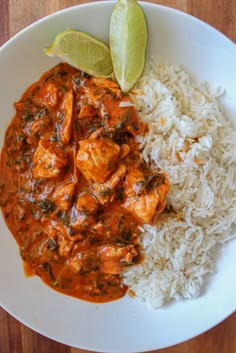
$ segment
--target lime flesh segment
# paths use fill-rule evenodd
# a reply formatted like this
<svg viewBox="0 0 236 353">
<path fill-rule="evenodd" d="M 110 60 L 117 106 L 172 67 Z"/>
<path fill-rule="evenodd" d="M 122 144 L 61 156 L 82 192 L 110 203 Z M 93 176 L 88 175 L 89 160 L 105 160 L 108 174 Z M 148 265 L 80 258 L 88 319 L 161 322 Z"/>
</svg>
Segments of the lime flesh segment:
<svg viewBox="0 0 236 353">
<path fill-rule="evenodd" d="M 66 62 L 72 66 L 91 75 L 98 77 L 108 77 L 112 74 L 113 70 L 112 62 L 109 47 L 100 41 L 91 36 L 86 33 L 76 30 L 65 30 L 57 35 L 52 43 L 50 47 L 44 49 L 44 52 L 49 56 L 53 57 L 57 57 Z"/>
<path fill-rule="evenodd" d="M 119 0 L 117 4 L 116 4 L 112 13 L 110 25 L 110 47 L 112 60 L 115 76 L 121 88 L 124 92 L 128 92 L 135 84 L 141 75 L 145 64 L 146 57 L 147 35 L 147 27 L 144 13 L 141 7 L 136 0 Z"/>
</svg>

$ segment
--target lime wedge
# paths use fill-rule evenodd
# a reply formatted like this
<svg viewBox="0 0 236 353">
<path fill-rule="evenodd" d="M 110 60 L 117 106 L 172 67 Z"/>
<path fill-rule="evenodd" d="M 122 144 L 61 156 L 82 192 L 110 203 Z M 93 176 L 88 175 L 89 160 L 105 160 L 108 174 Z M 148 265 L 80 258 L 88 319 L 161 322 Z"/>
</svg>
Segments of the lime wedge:
<svg viewBox="0 0 236 353">
<path fill-rule="evenodd" d="M 144 13 L 141 7 L 136 0 L 119 0 L 117 4 L 116 4 L 112 13 L 110 25 L 110 47 L 113 66 L 116 78 L 121 88 L 124 92 L 128 92 L 135 84 L 142 73 L 145 64 L 147 40 L 147 27 Z"/>
<path fill-rule="evenodd" d="M 50 47 L 44 49 L 44 52 L 49 56 L 53 57 L 57 57 L 66 62 L 72 66 L 91 75 L 98 77 L 108 77 L 113 73 L 113 69 L 110 52 L 109 48 L 105 44 L 91 36 L 83 32 L 76 30 L 65 30 L 57 35 L 53 41 Z"/>
</svg>

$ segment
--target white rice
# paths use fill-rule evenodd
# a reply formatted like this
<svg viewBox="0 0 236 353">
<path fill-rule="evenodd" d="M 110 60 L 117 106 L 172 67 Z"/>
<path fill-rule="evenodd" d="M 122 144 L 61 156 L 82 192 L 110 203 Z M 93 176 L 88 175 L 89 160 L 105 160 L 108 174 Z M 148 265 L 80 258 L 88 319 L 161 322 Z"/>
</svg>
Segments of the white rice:
<svg viewBox="0 0 236 353">
<path fill-rule="evenodd" d="M 137 298 L 146 302 L 155 309 L 174 299 L 191 298 L 200 295 L 205 275 L 214 271 L 215 261 L 214 256 L 216 245 L 227 241 L 232 238 L 232 226 L 236 219 L 236 132 L 231 123 L 226 118 L 216 98 L 223 93 L 218 90 L 211 92 L 205 83 L 196 84 L 192 83 L 189 75 L 180 68 L 169 65 L 156 65 L 152 63 L 146 69 L 135 89 L 132 98 L 137 107 L 141 119 L 149 124 L 149 132 L 146 136 L 138 138 L 143 150 L 143 155 L 146 161 L 159 168 L 168 175 L 171 185 L 167 200 L 167 206 L 173 207 L 174 213 L 164 214 L 160 216 L 156 226 L 145 226 L 142 233 L 141 242 L 144 254 L 144 260 L 142 264 L 131 268 L 125 273 L 123 281 L 135 293 Z"/>
</svg>

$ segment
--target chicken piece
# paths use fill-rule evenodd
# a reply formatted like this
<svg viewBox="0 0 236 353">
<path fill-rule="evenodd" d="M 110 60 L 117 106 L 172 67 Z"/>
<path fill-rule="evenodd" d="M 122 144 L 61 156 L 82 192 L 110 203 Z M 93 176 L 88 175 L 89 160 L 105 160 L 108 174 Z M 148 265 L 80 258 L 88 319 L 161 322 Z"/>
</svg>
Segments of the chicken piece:
<svg viewBox="0 0 236 353">
<path fill-rule="evenodd" d="M 133 215 L 140 223 L 145 224 L 154 224 L 155 220 L 156 210 L 160 200 L 157 190 L 153 189 L 147 193 L 137 196 L 130 197 L 126 199 L 125 204 L 124 202 L 123 207 Z"/>
<path fill-rule="evenodd" d="M 48 125 L 49 127 L 50 120 L 49 116 L 45 116 L 43 117 L 38 119 L 33 122 L 30 129 L 30 134 L 35 135 L 37 134 L 42 137 L 43 133 L 48 130 Z"/>
<path fill-rule="evenodd" d="M 47 249 L 50 249 L 52 246 L 54 250 L 57 249 L 57 253 L 61 256 L 63 256 L 67 257 L 70 253 L 73 248 L 75 243 L 68 238 L 67 235 L 67 231 L 63 224 L 59 224 L 57 220 L 53 219 L 49 219 L 43 218 L 42 220 L 41 218 L 41 223 L 46 233 L 48 234 L 49 238 L 47 244 Z"/>
<path fill-rule="evenodd" d="M 60 234 L 59 235 L 57 239 L 58 251 L 58 252 L 60 256 L 68 257 L 71 252 L 73 248 L 75 243 L 66 237 Z"/>
<path fill-rule="evenodd" d="M 96 269 L 98 264 L 98 258 L 96 249 L 90 249 L 88 250 L 79 252 L 74 256 L 67 261 L 67 265 L 68 269 L 75 273 L 77 273 L 81 271 L 90 271 Z"/>
<path fill-rule="evenodd" d="M 97 99 L 101 99 L 103 97 L 104 93 L 112 93 L 118 96 L 118 97 L 122 97 L 123 96 L 123 92 L 120 89 L 118 84 L 110 79 L 105 78 L 91 77 L 90 78 L 90 85 L 91 85 L 97 88 L 100 88 L 100 90 L 97 89 L 96 93 Z"/>
<path fill-rule="evenodd" d="M 88 194 L 82 194 L 78 199 L 76 205 L 77 210 L 86 212 L 88 214 L 94 214 L 98 211 L 99 207 L 99 205 L 98 203 L 92 195 Z"/>
<path fill-rule="evenodd" d="M 117 84 L 109 79 L 92 77 L 84 81 L 83 86 L 85 93 L 88 97 L 89 102 L 96 108 L 101 118 L 106 129 L 111 128 L 121 129 L 129 132 L 134 135 L 142 134 L 144 127 L 140 122 L 138 116 L 134 107 L 127 96 L 124 95 Z"/>
<path fill-rule="evenodd" d="M 78 199 L 76 205 L 77 212 L 76 219 L 72 224 L 72 227 L 79 231 L 82 231 L 89 228 L 96 223 L 96 221 L 93 215 L 96 214 L 97 210 L 98 210 L 99 206 L 97 202 L 92 196 L 93 195 L 86 194 L 82 194 Z"/>
<path fill-rule="evenodd" d="M 34 95 L 32 99 L 35 104 L 40 105 L 46 106 L 49 110 L 57 106 L 58 104 L 58 94 L 59 90 L 57 86 L 56 85 L 52 83 L 48 83 L 48 84 L 44 86 Z"/>
<path fill-rule="evenodd" d="M 115 201 L 105 208 L 102 213 L 99 217 L 98 221 L 90 230 L 94 235 L 97 239 L 101 239 L 104 243 L 104 239 L 108 243 L 116 241 L 117 242 L 129 242 L 137 236 L 137 222 L 132 215 L 129 214 L 124 208 L 121 203 Z"/>
<path fill-rule="evenodd" d="M 89 140 L 93 140 L 104 137 L 104 133 L 105 131 L 104 127 L 99 127 L 101 128 L 98 128 L 90 134 L 88 138 Z"/>
<path fill-rule="evenodd" d="M 83 105 L 80 110 L 78 117 L 78 119 L 83 119 L 89 117 L 94 116 L 98 113 L 96 113 L 96 109 L 91 105 Z"/>
<path fill-rule="evenodd" d="M 59 209 L 64 210 L 68 210 L 70 207 L 72 203 L 75 189 L 75 183 L 71 182 L 69 182 L 67 183 L 62 185 L 58 187 L 55 191 L 53 195 L 53 198 L 55 202 Z"/>
<path fill-rule="evenodd" d="M 132 265 L 134 259 L 138 254 L 134 246 L 132 245 L 125 246 L 111 245 L 103 245 L 97 248 L 84 251 L 78 253 L 67 261 L 67 265 L 69 269 L 76 273 L 80 271 L 90 271 L 99 268 L 102 272 L 110 274 L 119 274 L 123 272 L 126 266 Z"/>
<path fill-rule="evenodd" d="M 66 269 L 67 269 L 73 272 L 74 273 L 79 273 L 82 268 L 82 264 L 80 256 L 80 254 L 76 254 L 78 255 L 74 256 L 68 260 L 67 259 L 66 265 Z"/>
<path fill-rule="evenodd" d="M 165 206 L 165 197 L 168 190 L 168 186 L 164 184 L 156 188 L 155 187 L 137 196 L 132 196 L 127 198 L 122 206 L 133 215 L 140 223 L 145 224 L 149 224 L 154 225 L 157 219 L 158 214 L 162 212 Z"/>
<path fill-rule="evenodd" d="M 103 245 L 98 248 L 99 263 L 99 267 L 102 272 L 110 274 L 119 274 L 123 272 L 125 268 L 125 266 L 131 265 L 133 261 L 134 257 L 138 255 L 137 251 L 133 245 L 122 246 L 114 245 Z"/>
<path fill-rule="evenodd" d="M 165 180 L 165 184 L 162 184 L 158 186 L 158 193 L 160 198 L 159 203 L 156 209 L 156 218 L 165 208 L 165 204 L 166 194 L 168 193 L 169 189 L 169 182 L 166 178 Z"/>
<path fill-rule="evenodd" d="M 60 236 L 73 242 L 84 239 L 84 236 L 79 232 L 74 232 L 71 227 L 70 222 L 70 216 L 64 210 L 64 212 L 61 216 L 62 220 L 53 216 L 50 218 L 43 217 L 40 221 L 45 231 L 51 239 L 56 239 Z"/>
<path fill-rule="evenodd" d="M 158 214 L 162 212 L 165 206 L 165 197 L 168 191 L 168 186 L 169 184 L 167 179 L 164 175 L 160 174 L 154 175 L 146 175 L 138 168 L 130 168 L 126 176 L 124 184 L 124 196 L 125 200 L 122 206 L 129 211 L 139 222 L 147 224 L 155 224 Z"/>
<path fill-rule="evenodd" d="M 77 230 L 77 231 L 82 232 L 89 229 L 92 225 L 96 223 L 96 222 L 95 218 L 91 215 L 86 214 L 86 212 L 82 211 L 78 212 L 78 213 L 76 217 L 76 220 L 72 223 L 72 227 Z"/>
<path fill-rule="evenodd" d="M 80 99 L 80 111 L 78 115 L 78 119 L 82 119 L 95 116 L 97 115 L 96 109 L 92 105 L 88 103 L 88 100 L 86 96 L 81 96 Z"/>
<path fill-rule="evenodd" d="M 76 164 L 79 169 L 84 176 L 90 183 L 94 182 L 99 183 L 104 183 L 112 173 L 116 170 L 120 151 L 120 146 L 115 143 L 111 140 L 107 138 L 102 138 L 100 139 L 88 140 L 84 140 L 80 142 L 80 147 L 77 156 L 76 160 Z"/>
<path fill-rule="evenodd" d="M 45 231 L 51 239 L 57 239 L 60 233 L 63 237 L 67 237 L 68 235 L 68 231 L 64 224 L 61 222 L 55 217 L 48 218 L 46 217 L 42 217 L 41 219 L 41 223 Z"/>
<path fill-rule="evenodd" d="M 91 140 L 97 139 L 103 137 L 103 139 L 106 135 L 107 132 L 109 132 L 105 130 L 104 127 L 101 127 L 92 132 L 88 139 Z M 120 147 L 120 151 L 119 158 L 122 159 L 123 159 L 130 153 L 131 149 L 129 145 L 124 143 Z M 114 129 L 111 129 L 110 132 L 115 132 Z"/>
<path fill-rule="evenodd" d="M 124 184 L 124 196 L 127 197 L 138 196 L 143 189 L 145 184 L 145 178 L 143 173 L 140 169 L 136 168 L 130 168 L 127 173 L 126 176 Z"/>
<path fill-rule="evenodd" d="M 56 239 L 58 235 L 58 232 L 57 231 L 53 226 L 52 222 L 46 218 L 42 218 L 41 221 L 42 226 L 44 230 L 51 239 Z"/>
<path fill-rule="evenodd" d="M 49 141 L 42 139 L 39 143 L 33 157 L 33 166 L 32 170 L 34 178 L 55 178 L 59 177 L 63 170 L 67 162 L 62 152 L 59 150 L 52 144 Z"/>
<path fill-rule="evenodd" d="M 93 183 L 91 187 L 95 195 L 98 200 L 102 205 L 106 205 L 114 200 L 114 199 L 116 195 L 115 189 L 116 187 L 124 177 L 126 172 L 126 168 L 125 164 L 121 163 L 118 167 L 114 174 L 104 183 L 103 184 Z"/>
<path fill-rule="evenodd" d="M 98 116 L 97 113 L 96 115 L 90 116 L 82 119 L 78 119 L 77 123 L 79 131 L 80 139 L 81 140 L 87 139 L 90 138 L 91 134 L 95 131 L 101 127 L 101 120 Z"/>
<path fill-rule="evenodd" d="M 66 145 L 68 144 L 71 138 L 72 133 L 73 117 L 73 94 L 72 89 L 65 94 L 65 95 L 58 113 L 59 119 L 62 117 L 62 121 L 60 125 L 59 133 L 59 137 L 61 142 Z"/>
<path fill-rule="evenodd" d="M 130 152 L 131 149 L 129 145 L 125 144 L 123 144 L 121 145 L 120 158 L 122 159 L 126 157 Z"/>
</svg>

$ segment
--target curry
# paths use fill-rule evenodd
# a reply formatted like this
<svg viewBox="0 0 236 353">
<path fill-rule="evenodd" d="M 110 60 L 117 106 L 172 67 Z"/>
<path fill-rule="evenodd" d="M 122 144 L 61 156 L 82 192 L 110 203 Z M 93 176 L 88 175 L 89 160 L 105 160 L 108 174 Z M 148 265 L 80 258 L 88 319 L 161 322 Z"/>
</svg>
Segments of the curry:
<svg viewBox="0 0 236 353">
<path fill-rule="evenodd" d="M 91 77 L 62 62 L 44 74 L 39 81 L 31 85 L 15 105 L 16 113 L 7 131 L 1 157 L 1 168 L 0 185 L 2 210 L 7 225 L 17 241 L 27 275 L 37 275 L 48 285 L 59 292 L 92 302 L 106 302 L 120 298 L 126 293 L 127 287 L 122 284 L 122 274 L 128 267 L 139 263 L 142 259 L 139 243 L 140 224 L 154 224 L 165 206 L 165 197 L 168 190 L 168 181 L 165 175 L 151 169 L 143 160 L 136 136 L 145 133 L 146 127 L 140 122 L 134 107 L 127 96 L 121 91 L 116 83 L 109 79 Z"/>
</svg>

